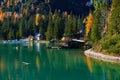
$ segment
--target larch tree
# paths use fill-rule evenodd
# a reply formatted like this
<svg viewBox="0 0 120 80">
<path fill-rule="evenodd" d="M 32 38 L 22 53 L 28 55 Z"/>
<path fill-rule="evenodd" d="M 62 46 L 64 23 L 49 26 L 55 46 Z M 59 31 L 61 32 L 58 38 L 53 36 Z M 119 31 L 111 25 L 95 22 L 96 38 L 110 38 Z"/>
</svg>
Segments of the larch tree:
<svg viewBox="0 0 120 80">
<path fill-rule="evenodd" d="M 86 25 L 86 37 L 88 37 L 90 31 L 93 23 L 93 16 L 91 12 L 90 12 L 88 16 L 84 22 Z"/>
<path fill-rule="evenodd" d="M 35 22 L 36 26 L 40 25 L 39 24 L 40 18 L 40 14 L 38 12 L 36 15 Z"/>
</svg>

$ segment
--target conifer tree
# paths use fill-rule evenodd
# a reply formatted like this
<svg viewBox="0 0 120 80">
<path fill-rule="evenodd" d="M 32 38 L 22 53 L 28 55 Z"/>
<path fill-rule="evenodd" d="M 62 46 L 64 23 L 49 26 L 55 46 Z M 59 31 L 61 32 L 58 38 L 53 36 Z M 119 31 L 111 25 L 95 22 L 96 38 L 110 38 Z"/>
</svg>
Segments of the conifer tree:
<svg viewBox="0 0 120 80">
<path fill-rule="evenodd" d="M 34 30 L 35 25 L 34 20 L 36 19 L 32 16 L 31 16 L 28 21 L 27 24 L 28 35 L 30 35 L 34 33 L 33 28 Z M 39 25 L 38 28 L 39 30 Z"/>
<path fill-rule="evenodd" d="M 94 15 L 93 24 L 91 30 L 91 36 L 90 36 L 93 43 L 94 43 L 101 39 L 101 34 L 100 30 L 101 26 L 101 13 L 99 9 L 98 9 L 94 11 Z"/>
<path fill-rule="evenodd" d="M 72 33 L 76 33 L 77 31 L 77 19 L 74 15 L 72 21 Z"/>
<path fill-rule="evenodd" d="M 68 15 L 67 19 L 65 21 L 65 35 L 70 37 L 72 33 L 72 16 L 70 15 Z"/>
<path fill-rule="evenodd" d="M 57 39 L 58 39 L 59 29 L 59 18 L 58 15 L 54 23 L 54 38 Z"/>
<path fill-rule="evenodd" d="M 49 16 L 49 20 L 47 29 L 46 36 L 46 40 L 49 40 L 53 38 L 53 29 L 52 16 L 50 11 Z"/>
<path fill-rule="evenodd" d="M 111 12 L 110 21 L 108 27 L 108 35 L 111 36 L 115 34 L 120 34 L 120 0 L 114 0 L 112 1 Z"/>
<path fill-rule="evenodd" d="M 23 20 L 21 19 L 19 23 L 19 30 L 18 28 L 19 37 L 22 38 L 23 34 Z"/>
<path fill-rule="evenodd" d="M 84 22 L 85 24 L 86 22 L 86 37 L 88 37 L 90 31 L 93 23 L 93 17 L 91 11 L 88 16 Z"/>
<path fill-rule="evenodd" d="M 14 33 L 12 28 L 10 28 L 8 34 L 8 39 L 11 39 L 9 40 L 14 39 Z"/>
<path fill-rule="evenodd" d="M 80 15 L 77 20 L 77 30 L 80 30 L 82 26 L 83 25 L 82 20 L 80 17 Z"/>
</svg>

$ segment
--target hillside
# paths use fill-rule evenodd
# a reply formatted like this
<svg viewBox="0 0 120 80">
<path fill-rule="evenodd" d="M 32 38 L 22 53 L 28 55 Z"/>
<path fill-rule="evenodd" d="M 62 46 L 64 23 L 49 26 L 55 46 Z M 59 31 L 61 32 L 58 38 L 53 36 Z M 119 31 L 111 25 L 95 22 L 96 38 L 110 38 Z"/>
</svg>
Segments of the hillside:
<svg viewBox="0 0 120 80">
<path fill-rule="evenodd" d="M 64 35 L 62 34 L 69 36 L 79 31 L 82 24 L 83 17 L 84 17 L 88 14 L 90 7 L 86 6 L 88 0 L 80 0 L 82 1 L 76 0 L 64 0 L 66 1 L 60 0 L 0 0 L 0 39 L 19 39 L 24 37 L 28 37 L 29 35 L 33 35 L 33 37 L 36 33 L 40 33 L 43 35 L 43 39 L 45 39 L 47 38 L 48 40 L 54 38 L 59 39 Z M 52 31 L 52 33 L 49 32 Z M 55 28 L 56 30 L 53 29 Z"/>
<path fill-rule="evenodd" d="M 89 1 L 90 0 L 51 0 L 51 5 L 53 10 L 58 9 L 62 10 L 60 11 L 66 11 L 74 13 L 72 14 L 83 15 L 87 15 L 89 11 L 90 8 L 92 8 L 92 7 L 88 7 L 87 4 Z"/>
<path fill-rule="evenodd" d="M 112 0 L 112 2 L 111 4 L 111 0 L 102 0 L 104 1 L 96 2 L 95 3 L 95 10 L 93 12 L 89 13 L 88 17 L 86 19 L 86 23 L 85 21 L 86 27 L 86 36 L 91 42 L 92 40 L 92 44 L 94 45 L 92 49 L 97 52 L 99 52 L 107 54 L 117 54 L 117 56 L 120 55 L 120 42 L 119 44 L 120 40 L 120 18 L 119 20 L 120 14 L 120 7 L 119 5 L 120 1 L 118 0 Z"/>
</svg>

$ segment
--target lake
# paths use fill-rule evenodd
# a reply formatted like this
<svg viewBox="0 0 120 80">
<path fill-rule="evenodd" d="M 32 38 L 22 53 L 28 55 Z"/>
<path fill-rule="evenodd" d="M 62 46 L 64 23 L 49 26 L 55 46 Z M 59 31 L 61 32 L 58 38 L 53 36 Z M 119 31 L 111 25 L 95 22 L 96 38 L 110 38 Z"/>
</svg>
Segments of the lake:
<svg viewBox="0 0 120 80">
<path fill-rule="evenodd" d="M 83 50 L 79 49 L 46 49 L 46 44 L 35 43 L 33 44 L 20 44 L 6 43 L 4 44 L 0 43 L 0 80 L 120 80 L 120 64 L 119 64 L 104 62 L 100 60 L 93 59 L 89 57 L 84 56 Z"/>
</svg>

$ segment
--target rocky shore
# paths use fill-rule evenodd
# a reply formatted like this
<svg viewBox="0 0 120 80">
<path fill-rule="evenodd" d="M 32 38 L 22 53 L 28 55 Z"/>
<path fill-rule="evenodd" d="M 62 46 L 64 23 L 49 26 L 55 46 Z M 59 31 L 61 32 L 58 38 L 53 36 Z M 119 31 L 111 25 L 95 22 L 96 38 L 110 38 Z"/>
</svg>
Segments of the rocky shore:
<svg viewBox="0 0 120 80">
<path fill-rule="evenodd" d="M 120 57 L 113 56 L 107 55 L 101 53 L 95 52 L 91 49 L 84 51 L 84 53 L 85 55 L 93 58 L 98 59 L 105 61 L 111 62 L 120 63 Z"/>
</svg>

